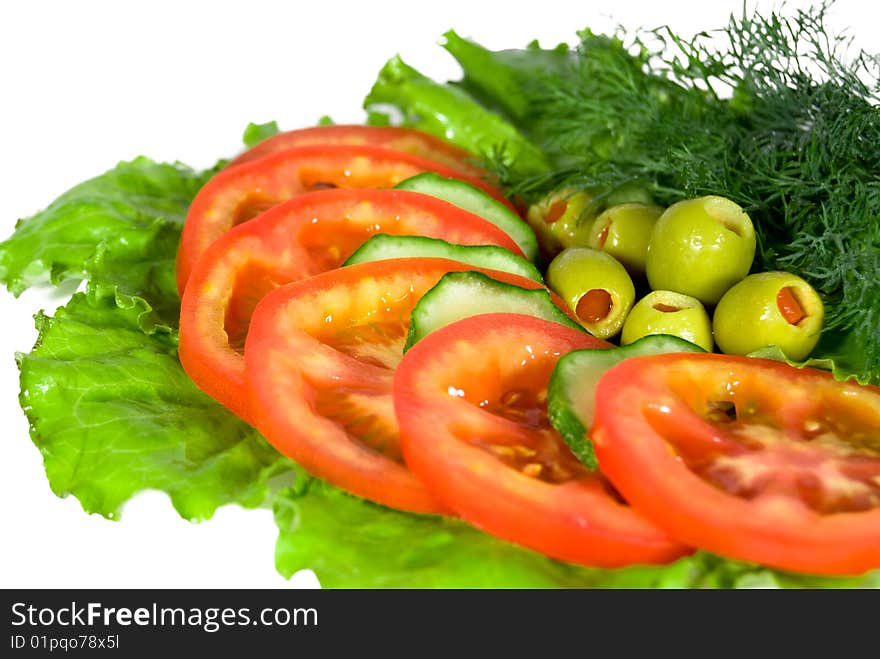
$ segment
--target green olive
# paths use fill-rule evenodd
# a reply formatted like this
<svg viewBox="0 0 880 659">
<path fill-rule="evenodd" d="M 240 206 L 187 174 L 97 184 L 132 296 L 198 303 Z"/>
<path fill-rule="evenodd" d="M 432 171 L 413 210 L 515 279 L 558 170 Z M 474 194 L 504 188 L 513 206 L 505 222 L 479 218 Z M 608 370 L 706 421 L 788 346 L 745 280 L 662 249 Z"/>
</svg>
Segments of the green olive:
<svg viewBox="0 0 880 659">
<path fill-rule="evenodd" d="M 625 268 L 607 253 L 584 247 L 571 247 L 563 251 L 550 263 L 546 275 L 547 284 L 567 302 L 583 327 L 598 338 L 610 338 L 619 332 L 633 304 L 635 296 L 634 285 Z"/>
<path fill-rule="evenodd" d="M 777 345 L 790 360 L 801 360 L 807 357 L 818 341 L 824 320 L 824 307 L 818 294 L 805 280 L 791 273 L 775 271 L 750 275 L 730 289 L 721 299 L 716 308 L 713 320 L 715 340 L 720 350 L 729 354 L 744 355 L 769 346 Z"/>
<path fill-rule="evenodd" d="M 712 327 L 708 314 L 700 301 L 693 297 L 670 291 L 653 291 L 637 302 L 629 314 L 623 326 L 620 345 L 628 345 L 647 335 L 662 334 L 676 336 L 695 344 L 707 351 L 711 352 L 713 348 Z"/>
<path fill-rule="evenodd" d="M 681 201 L 669 207 L 658 219 L 652 232 L 647 252 L 646 269 L 649 285 L 656 290 L 670 290 L 692 296 L 709 305 L 715 304 L 728 289 L 747 275 L 751 267 L 756 247 L 755 231 L 748 214 L 733 201 L 720 196 L 708 196 L 700 198 Z"/>
<path fill-rule="evenodd" d="M 595 194 L 584 190 L 564 189 L 553 193 L 529 208 L 527 214 L 528 222 L 535 232 L 545 257 L 550 259 L 566 247 L 586 245 L 588 232 L 596 213 L 590 206 Z"/>
<path fill-rule="evenodd" d="M 589 246 L 606 252 L 616 258 L 628 271 L 634 277 L 644 277 L 647 250 L 653 227 L 663 211 L 661 207 L 639 203 L 626 203 L 610 207 L 600 214 L 592 224 L 588 239 Z"/>
</svg>

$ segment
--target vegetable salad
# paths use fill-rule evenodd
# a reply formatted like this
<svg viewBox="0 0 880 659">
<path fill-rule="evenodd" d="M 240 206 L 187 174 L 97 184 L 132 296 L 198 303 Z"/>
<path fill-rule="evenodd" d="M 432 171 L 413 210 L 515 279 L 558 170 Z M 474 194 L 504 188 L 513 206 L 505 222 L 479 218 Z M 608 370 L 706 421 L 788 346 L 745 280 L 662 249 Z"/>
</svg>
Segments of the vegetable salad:
<svg viewBox="0 0 880 659">
<path fill-rule="evenodd" d="M 704 543 L 671 523 L 644 518 L 669 551 L 605 559 L 531 542 L 521 529 L 497 527 L 462 492 L 437 483 L 445 468 L 419 446 L 433 427 L 415 422 L 424 406 L 407 401 L 426 371 L 448 377 L 429 361 L 443 355 L 454 338 L 494 337 L 465 316 L 417 341 L 406 333 L 418 295 L 365 335 L 352 338 L 331 317 L 356 318 L 363 312 L 345 297 L 374 278 L 395 277 L 416 287 L 452 286 L 442 275 L 459 269 L 474 292 L 481 276 L 508 282 L 492 299 L 513 299 L 541 283 L 475 265 L 459 266 L 456 244 L 494 245 L 521 259 L 523 242 L 492 223 L 445 222 L 450 216 L 476 217 L 451 200 L 392 186 L 423 170 L 460 181 L 526 218 L 526 208 L 567 189 L 588 193 L 573 223 L 577 231 L 624 187 L 635 185 L 662 206 L 708 193 L 735 199 L 754 217 L 760 258 L 708 303 L 723 310 L 722 297 L 751 269 L 784 265 L 815 287 L 829 316 L 818 345 L 797 354 L 773 339 L 756 347 L 831 368 L 836 377 L 876 382 L 870 343 L 861 343 L 870 308 L 857 319 L 838 311 L 847 290 L 800 265 L 785 230 L 769 229 L 775 210 L 739 195 L 740 188 L 673 180 L 680 167 L 646 169 L 623 128 L 585 137 L 596 165 L 571 158 L 571 144 L 585 136 L 556 130 L 529 105 L 506 102 L 505 83 L 548 99 L 552 90 L 581 89 L 572 82 L 585 66 L 621 66 L 650 91 L 661 88 L 690 112 L 716 106 L 748 117 L 742 130 L 755 130 L 754 107 L 772 96 L 776 88 L 738 80 L 751 101 L 696 95 L 685 81 L 652 73 L 625 51 L 623 37 L 606 38 L 585 31 L 581 48 L 493 53 L 449 33 L 447 45 L 464 66 L 465 81 L 457 88 L 431 81 L 395 57 L 384 69 L 364 104 L 392 103 L 415 129 L 351 127 L 351 135 L 383 131 L 402 139 L 394 148 L 366 142 L 291 144 L 271 126 L 251 126 L 261 152 L 203 172 L 138 158 L 72 189 L 20 227 L 0 248 L 0 276 L 15 294 L 42 280 L 84 279 L 86 287 L 51 316 L 38 316 L 39 341 L 32 353 L 20 356 L 22 401 L 54 492 L 75 495 L 87 511 L 114 517 L 128 497 L 144 488 L 166 491 L 184 518 L 205 519 L 224 503 L 273 507 L 279 528 L 277 564 L 282 575 L 312 567 L 326 586 L 618 586 L 871 585 L 877 573 L 859 577 L 808 576 L 804 573 L 856 574 L 876 566 L 871 558 L 822 564 Z M 479 404 L 496 416 L 537 432 L 513 447 L 529 459 L 507 464 L 548 492 L 582 475 L 619 509 L 642 495 L 600 470 L 621 454 L 604 448 L 616 432 L 606 419 L 591 439 L 591 419 L 583 417 L 582 446 L 569 457 L 529 458 L 576 441 L 546 418 L 546 390 L 555 361 L 514 392 L 538 396 L 533 402 L 514 401 L 502 372 L 499 406 Z M 549 263 L 547 301 L 556 311 L 540 320 L 501 322 L 524 341 L 560 335 L 557 352 L 620 350 L 596 340 L 638 344 L 643 332 L 624 342 L 617 338 L 629 314 L 604 336 L 584 321 L 608 312 L 584 295 L 603 288 L 593 283 L 567 294 L 574 267 Z M 316 436 L 305 420 L 312 413 L 367 441 L 370 455 L 411 466 L 428 497 L 405 499 L 340 475 L 340 458 L 313 462 L 297 440 Z M 450 245 L 441 256 L 408 253 L 412 246 L 383 246 L 393 257 L 344 265 L 369 236 L 323 223 L 341 215 L 355 228 L 359 211 L 376 219 L 376 233 L 421 236 Z M 712 423 L 766 423 L 708 390 L 709 410 L 689 410 Z M 346 357 L 333 369 L 335 379 L 359 359 L 348 393 L 319 384 L 323 345 Z M 807 496 L 799 484 L 792 490 L 820 514 L 867 511 L 875 504 Z M 318 397 L 297 417 L 282 411 L 297 395 L 289 367 L 296 364 Z M 221 306 L 205 306 L 205 294 L 226 266 L 241 269 Z M 205 362 L 232 363 L 244 356 L 247 397 L 227 382 L 224 366 L 195 375 Z M 775 303 L 792 327 L 812 308 L 787 278 L 791 299 Z M 867 439 L 860 439 L 858 468 L 869 489 L 874 456 L 870 420 L 865 416 Z M 870 94 L 840 70 L 841 99 L 868 103 Z M 227 332 L 222 346 L 199 329 L 219 312 Z M 438 293 L 420 315 L 430 321 L 452 305 Z M 295 235 L 304 251 L 295 257 L 277 252 L 282 235 Z M 821 28 L 820 11 L 787 24 L 805 32 Z M 859 438 L 863 430 L 822 420 L 826 431 Z M 420 214 L 419 228 L 386 229 L 411 214 Z M 729 479 L 706 478 L 734 498 L 740 495 Z M 397 366 L 415 383 L 398 396 Z M 546 266 L 555 247 L 536 231 Z M 383 546 L 395 536 L 406 551 L 392 557 Z M 728 29 L 745 39 L 753 24 L 732 22 Z M 676 139 L 666 134 L 642 141 L 640 149 Z M 323 330 L 305 312 L 316 300 Z M 696 59 L 717 56 L 681 42 Z M 205 225 L 209 238 L 181 241 L 181 233 L 198 235 Z M 473 313 L 499 313 L 479 302 Z M 812 202 L 833 209 L 836 197 Z M 487 449 L 506 456 L 503 442 Z M 220 212 L 228 224 L 207 223 Z M 75 219 L 89 215 L 86 233 Z M 420 141 L 426 150 L 399 149 Z M 402 427 L 396 436 L 391 404 Z M 841 387 L 859 385 L 829 384 L 829 397 Z M 293 155 L 307 161 L 290 169 Z M 624 277 L 641 276 L 621 265 Z M 866 253 L 877 247 L 868 235 Z"/>
</svg>

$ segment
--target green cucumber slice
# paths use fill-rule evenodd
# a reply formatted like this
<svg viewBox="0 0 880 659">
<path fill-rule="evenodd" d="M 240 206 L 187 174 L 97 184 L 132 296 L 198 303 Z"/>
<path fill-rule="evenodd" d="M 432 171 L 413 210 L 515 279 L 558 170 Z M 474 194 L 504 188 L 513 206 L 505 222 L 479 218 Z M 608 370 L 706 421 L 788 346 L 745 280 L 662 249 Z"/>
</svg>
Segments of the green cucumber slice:
<svg viewBox="0 0 880 659">
<path fill-rule="evenodd" d="M 404 351 L 432 332 L 456 321 L 475 315 L 493 313 L 515 313 L 533 316 L 583 331 L 582 327 L 572 320 L 553 303 L 548 290 L 543 288 L 530 290 L 495 280 L 485 274 L 471 271 L 450 273 L 443 276 L 436 285 L 423 296 L 412 312 L 409 331 Z"/>
<path fill-rule="evenodd" d="M 522 276 L 543 284 L 543 279 L 539 271 L 532 263 L 502 247 L 493 245 L 477 246 L 452 244 L 440 239 L 417 236 L 402 236 L 383 234 L 377 234 L 368 240 L 345 261 L 344 265 L 397 258 L 416 257 L 433 257 L 450 259 L 478 267 L 502 271 Z"/>
<path fill-rule="evenodd" d="M 702 348 L 680 338 L 667 335 L 648 335 L 626 346 L 609 349 L 586 349 L 571 352 L 560 358 L 552 374 L 548 388 L 548 415 L 552 424 L 578 459 L 589 468 L 596 469 L 598 465 L 588 431 L 592 424 L 595 406 L 595 391 L 597 383 L 604 373 L 623 360 L 637 356 L 681 352 L 705 352 Z"/>
<path fill-rule="evenodd" d="M 399 182 L 395 188 L 417 192 L 442 199 L 479 216 L 494 224 L 510 236 L 530 261 L 534 262 L 538 254 L 538 246 L 535 234 L 528 223 L 507 207 L 475 186 L 455 178 L 447 178 L 433 172 L 425 172 Z"/>
</svg>

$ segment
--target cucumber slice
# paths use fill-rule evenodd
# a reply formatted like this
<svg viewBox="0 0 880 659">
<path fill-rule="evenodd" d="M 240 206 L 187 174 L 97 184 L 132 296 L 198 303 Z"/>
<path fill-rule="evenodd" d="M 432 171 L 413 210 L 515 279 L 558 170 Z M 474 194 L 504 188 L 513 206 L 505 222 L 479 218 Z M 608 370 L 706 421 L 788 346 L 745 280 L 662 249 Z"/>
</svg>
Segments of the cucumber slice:
<svg viewBox="0 0 880 659">
<path fill-rule="evenodd" d="M 417 304 L 412 313 L 409 331 L 404 351 L 432 332 L 454 322 L 474 315 L 505 312 L 529 315 L 584 331 L 582 327 L 572 320 L 553 303 L 548 290 L 544 288 L 529 290 L 495 280 L 479 272 L 456 272 L 444 275 L 435 286 L 426 293 Z"/>
<path fill-rule="evenodd" d="M 571 352 L 560 358 L 552 374 L 548 389 L 548 415 L 552 424 L 581 462 L 591 469 L 596 469 L 598 465 L 588 433 L 593 421 L 595 405 L 595 388 L 602 375 L 611 368 L 627 358 L 646 355 L 681 352 L 705 352 L 702 348 L 677 337 L 665 335 L 648 335 L 626 346 L 606 350 L 588 349 Z"/>
<path fill-rule="evenodd" d="M 420 236 L 402 236 L 383 234 L 377 234 L 368 240 L 345 261 L 344 265 L 397 258 L 416 257 L 431 257 L 446 258 L 478 267 L 497 270 L 519 275 L 543 284 L 543 279 L 539 271 L 532 263 L 502 247 L 493 245 L 477 246 L 452 244 L 442 240 Z"/>
<path fill-rule="evenodd" d="M 479 216 L 496 225 L 511 237 L 521 249 L 526 258 L 533 262 L 537 259 L 538 249 L 536 236 L 528 223 L 507 207 L 478 188 L 466 182 L 453 178 L 447 178 L 433 172 L 425 172 L 399 182 L 395 188 L 418 192 L 442 199 Z"/>
</svg>

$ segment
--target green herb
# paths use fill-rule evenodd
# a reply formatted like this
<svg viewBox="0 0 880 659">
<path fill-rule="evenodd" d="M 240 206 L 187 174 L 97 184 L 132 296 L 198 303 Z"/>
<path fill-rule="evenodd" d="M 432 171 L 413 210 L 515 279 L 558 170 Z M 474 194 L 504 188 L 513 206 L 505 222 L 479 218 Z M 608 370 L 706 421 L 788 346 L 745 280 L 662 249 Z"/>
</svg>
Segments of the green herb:
<svg viewBox="0 0 880 659">
<path fill-rule="evenodd" d="M 635 181 L 650 186 L 658 199 L 665 203 L 713 193 L 733 199 L 751 214 L 760 242 L 755 268 L 791 270 L 807 279 L 822 295 L 826 305 L 825 345 L 858 347 L 859 360 L 843 355 L 846 361 L 860 381 L 880 382 L 880 225 L 880 80 L 878 60 L 862 52 L 849 55 L 848 40 L 828 33 L 825 5 L 786 17 L 751 15 L 731 19 L 726 28 L 685 41 L 667 29 L 602 36 L 583 30 L 575 66 L 534 73 L 522 86 L 530 111 L 517 125 L 549 156 L 550 171 L 528 176 L 498 160 L 494 167 L 512 192 L 534 197 L 560 186 L 603 187 L 609 191 Z M 462 59 L 466 80 L 476 77 L 479 59 Z M 492 66 L 504 64 L 499 53 Z"/>
</svg>

